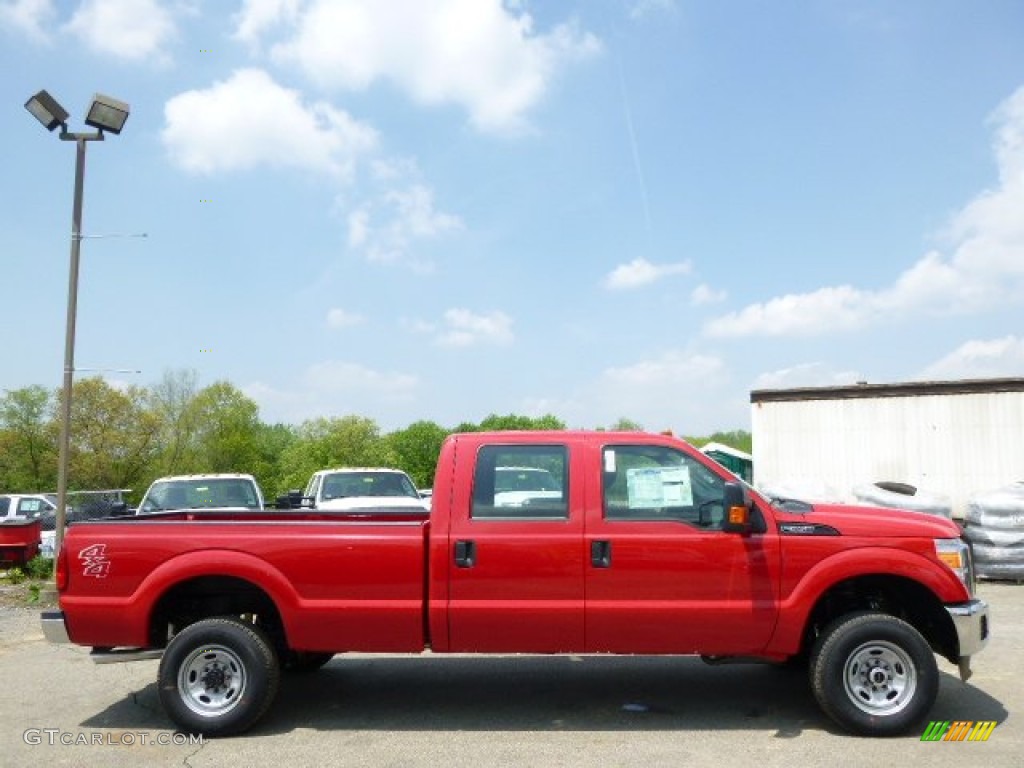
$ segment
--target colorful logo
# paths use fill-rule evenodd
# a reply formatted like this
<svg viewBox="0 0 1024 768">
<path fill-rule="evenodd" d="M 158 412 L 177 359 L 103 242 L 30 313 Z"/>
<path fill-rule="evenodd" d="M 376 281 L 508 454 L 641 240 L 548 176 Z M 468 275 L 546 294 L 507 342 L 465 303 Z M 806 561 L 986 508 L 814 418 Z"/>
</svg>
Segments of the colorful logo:
<svg viewBox="0 0 1024 768">
<path fill-rule="evenodd" d="M 997 721 L 930 721 L 921 737 L 921 741 L 987 741 L 997 724 Z"/>
</svg>

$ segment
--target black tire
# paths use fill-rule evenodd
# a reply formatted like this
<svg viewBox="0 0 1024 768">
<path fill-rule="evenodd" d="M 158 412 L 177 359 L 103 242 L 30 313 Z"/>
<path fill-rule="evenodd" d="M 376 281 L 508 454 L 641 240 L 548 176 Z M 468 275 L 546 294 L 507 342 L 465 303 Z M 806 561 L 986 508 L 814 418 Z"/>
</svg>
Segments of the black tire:
<svg viewBox="0 0 1024 768">
<path fill-rule="evenodd" d="M 914 627 L 898 618 L 874 612 L 861 612 L 840 617 L 825 630 L 815 643 L 810 660 L 810 680 L 813 693 L 823 711 L 844 729 L 859 735 L 876 736 L 893 736 L 906 733 L 921 722 L 934 703 L 938 690 L 938 670 L 933 652 L 926 641 Z"/>
<path fill-rule="evenodd" d="M 329 662 L 336 654 L 329 652 L 312 652 L 290 651 L 285 658 L 283 666 L 283 671 L 288 674 L 307 674 L 317 671 Z"/>
<path fill-rule="evenodd" d="M 161 660 L 157 681 L 161 703 L 170 717 L 183 731 L 212 736 L 222 736 L 244 732 L 255 724 L 265 713 L 273 702 L 279 686 L 280 672 L 277 656 L 272 644 L 261 629 L 234 618 L 210 618 L 191 624 L 172 638 Z"/>
</svg>

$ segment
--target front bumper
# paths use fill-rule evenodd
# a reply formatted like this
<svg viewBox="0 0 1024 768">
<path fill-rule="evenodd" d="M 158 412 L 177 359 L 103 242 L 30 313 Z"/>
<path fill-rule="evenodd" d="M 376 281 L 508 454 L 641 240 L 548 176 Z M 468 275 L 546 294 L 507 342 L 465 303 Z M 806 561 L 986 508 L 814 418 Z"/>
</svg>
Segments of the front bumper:
<svg viewBox="0 0 1024 768">
<path fill-rule="evenodd" d="M 44 611 L 41 615 L 41 623 L 44 636 L 49 643 L 70 643 L 70 639 L 68 633 L 64 615 L 62 611 L 57 610 L 55 611 Z"/>
<path fill-rule="evenodd" d="M 945 606 L 953 622 L 957 634 L 959 653 L 959 657 L 969 657 L 981 651 L 987 643 L 989 638 L 989 608 L 987 603 L 980 599 L 974 599 L 965 603 Z"/>
<path fill-rule="evenodd" d="M 988 603 L 979 599 L 974 599 L 965 603 L 944 606 L 952 619 L 957 636 L 959 657 L 949 659 L 958 665 L 961 680 L 965 682 L 971 677 L 971 657 L 982 650 L 988 642 L 989 632 Z"/>
</svg>

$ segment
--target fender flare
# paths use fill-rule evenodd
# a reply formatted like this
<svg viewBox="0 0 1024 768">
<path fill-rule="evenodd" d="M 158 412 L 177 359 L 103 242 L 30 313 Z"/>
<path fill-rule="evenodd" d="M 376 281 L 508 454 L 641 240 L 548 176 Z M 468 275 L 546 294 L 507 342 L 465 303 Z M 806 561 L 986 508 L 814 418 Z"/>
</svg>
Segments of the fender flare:
<svg viewBox="0 0 1024 768">
<path fill-rule="evenodd" d="M 300 599 L 292 584 L 278 569 L 259 557 L 235 550 L 217 548 L 188 552 L 166 561 L 149 573 L 136 589 L 131 598 L 147 628 L 155 608 L 168 591 L 184 582 L 200 577 L 232 577 L 249 582 L 264 591 L 275 604 L 287 635 L 290 629 L 291 617 L 299 605 Z"/>
<path fill-rule="evenodd" d="M 880 545 L 869 545 L 836 553 L 817 563 L 809 569 L 791 591 L 780 599 L 779 614 L 775 631 L 765 650 L 770 653 L 793 654 L 799 649 L 807 623 L 814 608 L 824 594 L 840 582 L 859 577 L 901 577 L 925 587 L 942 603 L 956 603 L 970 599 L 966 589 L 953 572 L 922 554 Z"/>
</svg>

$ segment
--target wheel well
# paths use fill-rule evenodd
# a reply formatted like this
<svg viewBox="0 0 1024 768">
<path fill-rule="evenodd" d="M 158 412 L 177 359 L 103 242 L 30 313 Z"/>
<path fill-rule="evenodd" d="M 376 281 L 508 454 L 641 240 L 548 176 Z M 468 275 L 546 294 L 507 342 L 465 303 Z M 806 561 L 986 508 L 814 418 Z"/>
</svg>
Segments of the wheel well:
<svg viewBox="0 0 1024 768">
<path fill-rule="evenodd" d="M 938 597 L 924 585 L 907 578 L 890 575 L 864 575 L 838 582 L 821 595 L 808 617 L 801 644 L 801 652 L 808 652 L 819 634 L 836 618 L 855 611 L 869 610 L 898 617 L 909 623 L 919 631 L 934 651 L 955 663 L 958 652 L 958 639 L 952 621 Z"/>
<path fill-rule="evenodd" d="M 261 627 L 281 653 L 287 648 L 287 638 L 280 615 L 272 598 L 261 588 L 246 580 L 227 576 L 202 576 L 175 585 L 162 595 L 152 611 L 149 624 L 149 638 L 151 647 L 165 647 L 169 639 L 186 627 L 200 620 L 217 616 L 236 616 Z"/>
</svg>

